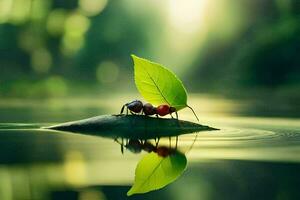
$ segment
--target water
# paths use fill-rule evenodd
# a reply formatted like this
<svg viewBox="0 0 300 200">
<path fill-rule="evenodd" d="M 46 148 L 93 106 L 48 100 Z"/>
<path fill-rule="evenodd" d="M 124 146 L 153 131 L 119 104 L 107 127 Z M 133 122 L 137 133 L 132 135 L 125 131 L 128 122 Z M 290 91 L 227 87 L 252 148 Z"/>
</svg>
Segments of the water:
<svg viewBox="0 0 300 200">
<path fill-rule="evenodd" d="M 39 129 L 40 127 L 68 121 L 76 120 L 107 113 L 117 113 L 123 102 L 131 98 L 126 97 L 117 98 L 112 97 L 110 101 L 100 100 L 100 98 L 63 100 L 57 99 L 44 101 L 20 100 L 0 101 L 0 199 L 95 199 L 126 199 L 126 193 L 133 182 L 135 166 L 144 154 L 134 154 L 127 151 L 122 155 L 118 144 L 111 139 L 107 138 L 60 132 Z M 261 116 L 246 116 L 250 106 L 245 109 L 246 103 L 212 98 L 195 96 L 189 101 L 199 115 L 201 123 L 221 129 L 220 131 L 200 132 L 193 147 L 186 155 L 188 159 L 188 167 L 182 176 L 173 183 L 158 191 L 130 197 L 130 199 L 294 199 L 300 199 L 299 187 L 300 183 L 300 118 L 284 118 L 285 113 L 281 113 L 281 118 L 273 118 Z M 186 153 L 195 139 L 195 134 L 188 134 L 179 136 L 178 149 Z M 189 110 L 183 110 L 178 117 L 182 119 L 195 121 L 194 117 Z M 160 143 L 168 145 L 168 139 L 163 139 Z M 295 116 L 295 113 L 290 113 L 285 116 Z M 171 145 L 175 144 L 174 137 Z"/>
</svg>

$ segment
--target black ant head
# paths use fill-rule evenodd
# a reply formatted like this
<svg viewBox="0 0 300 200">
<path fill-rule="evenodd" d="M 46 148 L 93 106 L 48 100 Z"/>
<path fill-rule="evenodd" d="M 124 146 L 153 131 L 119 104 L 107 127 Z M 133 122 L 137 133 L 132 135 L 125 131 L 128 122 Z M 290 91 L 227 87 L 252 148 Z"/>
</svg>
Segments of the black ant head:
<svg viewBox="0 0 300 200">
<path fill-rule="evenodd" d="M 176 112 L 176 108 L 174 107 L 170 107 L 169 110 L 170 113 Z"/>
<path fill-rule="evenodd" d="M 152 115 L 156 114 L 156 109 L 152 104 L 148 103 L 147 103 L 145 105 L 144 103 L 143 109 L 143 113 L 144 111 L 145 115 Z"/>
</svg>

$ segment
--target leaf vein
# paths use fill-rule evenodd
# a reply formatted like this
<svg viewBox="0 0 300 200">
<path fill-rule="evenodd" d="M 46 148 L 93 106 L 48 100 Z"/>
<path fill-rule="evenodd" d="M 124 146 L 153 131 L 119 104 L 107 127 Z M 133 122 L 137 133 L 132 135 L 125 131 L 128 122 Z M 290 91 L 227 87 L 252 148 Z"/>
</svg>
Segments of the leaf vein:
<svg viewBox="0 0 300 200">
<path fill-rule="evenodd" d="M 161 160 L 158 164 L 153 170 L 151 173 L 145 180 L 141 185 L 140 188 L 141 188 L 147 183 L 147 179 L 148 181 L 153 175 L 158 168 L 159 167 L 160 167 L 162 162 L 163 162 L 164 159 L 161 159 Z"/>
<path fill-rule="evenodd" d="M 166 98 L 163 94 L 162 92 L 155 81 L 154 80 L 150 75 L 147 70 L 146 68 L 145 70 L 149 77 L 152 81 L 159 92 L 165 101 L 170 105 L 170 104 Z"/>
</svg>

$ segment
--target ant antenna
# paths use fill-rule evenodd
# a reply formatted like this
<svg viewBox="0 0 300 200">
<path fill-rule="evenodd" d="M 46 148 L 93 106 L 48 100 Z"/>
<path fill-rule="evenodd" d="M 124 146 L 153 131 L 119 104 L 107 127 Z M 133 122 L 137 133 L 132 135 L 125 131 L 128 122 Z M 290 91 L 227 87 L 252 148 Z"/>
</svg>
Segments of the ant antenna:
<svg viewBox="0 0 300 200">
<path fill-rule="evenodd" d="M 191 144 L 190 148 L 186 151 L 186 154 L 190 152 L 194 145 L 196 141 L 198 136 L 198 132 L 197 132 L 192 144 Z"/>
<path fill-rule="evenodd" d="M 199 119 L 196 114 L 192 107 L 191 107 L 187 105 L 187 107 L 191 109 L 197 120 L 198 122 L 199 120 Z"/>
<path fill-rule="evenodd" d="M 126 105 L 123 105 L 121 110 L 120 113 L 121 114 L 123 114 L 125 106 Z"/>
</svg>

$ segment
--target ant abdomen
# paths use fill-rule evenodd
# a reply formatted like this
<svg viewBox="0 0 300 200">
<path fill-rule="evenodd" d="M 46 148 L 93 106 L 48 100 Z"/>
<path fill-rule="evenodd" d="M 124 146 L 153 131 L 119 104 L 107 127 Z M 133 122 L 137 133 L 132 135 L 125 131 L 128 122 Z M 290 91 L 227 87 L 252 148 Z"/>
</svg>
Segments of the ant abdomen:
<svg viewBox="0 0 300 200">
<path fill-rule="evenodd" d="M 137 100 L 134 101 L 127 104 L 126 105 L 128 109 L 136 113 L 138 113 L 142 111 L 143 107 L 143 103 L 141 101 Z"/>
<path fill-rule="evenodd" d="M 125 145 L 125 147 L 129 150 L 134 153 L 140 153 L 142 150 L 142 145 L 140 141 L 136 139 L 130 139 L 128 143 L 128 144 Z"/>
<path fill-rule="evenodd" d="M 129 103 L 127 103 L 124 105 L 123 106 L 120 113 L 121 114 L 123 113 L 125 106 L 127 109 L 126 113 L 128 114 L 128 110 L 130 110 L 132 114 L 133 113 L 139 113 L 141 112 L 143 108 L 143 104 L 142 102 L 138 100 L 135 100 Z"/>
</svg>

